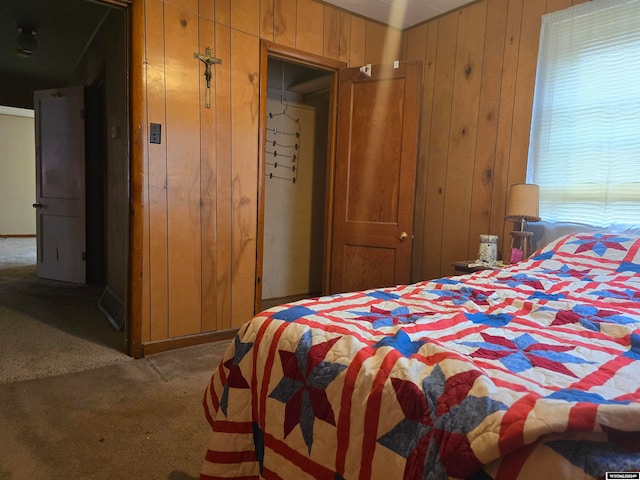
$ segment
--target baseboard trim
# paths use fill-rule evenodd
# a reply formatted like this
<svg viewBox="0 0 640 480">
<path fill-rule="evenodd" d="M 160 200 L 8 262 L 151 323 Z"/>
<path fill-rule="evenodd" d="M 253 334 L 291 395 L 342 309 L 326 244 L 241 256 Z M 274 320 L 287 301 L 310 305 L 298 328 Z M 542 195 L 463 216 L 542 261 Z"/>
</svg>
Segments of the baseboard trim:
<svg viewBox="0 0 640 480">
<path fill-rule="evenodd" d="M 238 330 L 239 329 L 228 329 L 230 330 L 219 331 L 176 338 L 152 342 L 144 343 L 142 345 L 142 357 L 170 350 L 191 346 L 231 339 L 234 337 Z"/>
<path fill-rule="evenodd" d="M 33 238 L 37 236 L 34 234 L 0 234 L 0 238 Z"/>
</svg>

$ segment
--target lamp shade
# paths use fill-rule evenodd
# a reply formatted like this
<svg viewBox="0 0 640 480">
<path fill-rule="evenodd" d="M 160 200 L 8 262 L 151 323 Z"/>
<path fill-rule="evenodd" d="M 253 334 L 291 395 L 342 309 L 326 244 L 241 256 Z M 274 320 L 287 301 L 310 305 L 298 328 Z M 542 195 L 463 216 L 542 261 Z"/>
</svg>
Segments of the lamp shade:
<svg viewBox="0 0 640 480">
<path fill-rule="evenodd" d="M 524 220 L 528 222 L 537 222 L 541 220 L 539 213 L 539 186 L 535 184 L 520 183 L 511 185 L 508 194 L 506 209 L 505 219 L 509 221 L 520 221 Z"/>
</svg>

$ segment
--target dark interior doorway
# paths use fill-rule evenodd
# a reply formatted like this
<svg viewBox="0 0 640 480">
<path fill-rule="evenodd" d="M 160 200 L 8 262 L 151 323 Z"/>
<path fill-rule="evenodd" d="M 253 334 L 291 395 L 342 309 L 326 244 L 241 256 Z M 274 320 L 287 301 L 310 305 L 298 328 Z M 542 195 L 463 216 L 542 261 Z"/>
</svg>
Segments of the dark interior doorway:
<svg viewBox="0 0 640 480">
<path fill-rule="evenodd" d="M 104 286 L 105 282 L 106 245 L 105 238 L 105 193 L 108 188 L 105 172 L 106 166 L 105 107 L 105 92 L 104 75 L 102 74 L 93 84 L 85 88 L 85 96 L 86 120 L 85 124 L 86 198 L 86 240 L 87 244 L 86 267 L 86 278 L 88 284 Z"/>
<path fill-rule="evenodd" d="M 128 83 L 129 13 L 127 9 L 98 1 L 64 0 L 53 2 L 46 0 L 5 0 L 0 6 L 0 38 L 8 45 L 14 45 L 17 36 L 16 25 L 29 23 L 36 33 L 37 47 L 30 57 L 16 55 L 16 48 L 5 49 L 0 54 L 0 105 L 32 110 L 34 91 L 76 85 L 85 85 L 86 155 L 87 251 L 87 285 L 79 288 L 61 282 L 41 281 L 35 277 L 35 269 L 25 264 L 18 273 L 5 262 L 0 250 L 0 270 L 3 274 L 0 286 L 0 308 L 4 306 L 28 316 L 36 302 L 46 304 L 46 308 L 39 309 L 34 324 L 49 325 L 85 341 L 123 353 L 127 350 L 124 323 L 128 238 L 128 184 L 129 172 Z M 26 343 L 25 348 L 38 348 L 38 343 Z M 17 298 L 27 299 L 20 306 L 14 302 Z M 100 44 L 101 54 L 95 55 L 96 44 Z M 69 47 L 62 47 L 56 42 L 63 42 Z"/>
</svg>

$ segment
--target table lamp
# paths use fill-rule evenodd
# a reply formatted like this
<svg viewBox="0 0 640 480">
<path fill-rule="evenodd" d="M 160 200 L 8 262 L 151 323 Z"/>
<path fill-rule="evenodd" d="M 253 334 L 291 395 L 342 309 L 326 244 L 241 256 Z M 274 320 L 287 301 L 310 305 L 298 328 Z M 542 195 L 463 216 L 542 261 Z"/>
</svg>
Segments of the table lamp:
<svg viewBox="0 0 640 480">
<path fill-rule="evenodd" d="M 511 231 L 511 252 L 510 263 L 516 263 L 523 259 L 526 259 L 531 253 L 531 239 L 533 233 L 525 230 L 525 222 L 537 222 L 541 220 L 539 213 L 539 186 L 535 184 L 520 183 L 511 185 L 508 193 L 505 218 L 506 221 L 520 222 L 519 230 Z"/>
</svg>

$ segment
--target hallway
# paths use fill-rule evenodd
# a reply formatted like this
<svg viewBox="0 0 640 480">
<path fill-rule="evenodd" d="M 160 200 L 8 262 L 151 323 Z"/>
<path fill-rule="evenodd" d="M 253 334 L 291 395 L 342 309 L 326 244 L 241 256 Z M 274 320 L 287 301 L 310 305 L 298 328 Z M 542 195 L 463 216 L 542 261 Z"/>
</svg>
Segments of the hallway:
<svg viewBox="0 0 640 480">
<path fill-rule="evenodd" d="M 35 265 L 37 260 L 36 255 L 36 237 L 0 237 L 0 270 L 10 268 L 28 265 Z"/>
<path fill-rule="evenodd" d="M 0 238 L 0 350 L 2 358 L 0 365 L 0 384 L 85 370 L 130 360 L 124 353 L 124 333 L 115 330 L 99 309 L 98 304 L 103 287 L 90 285 L 79 285 L 43 279 L 36 277 L 36 253 L 34 237 Z"/>
</svg>

